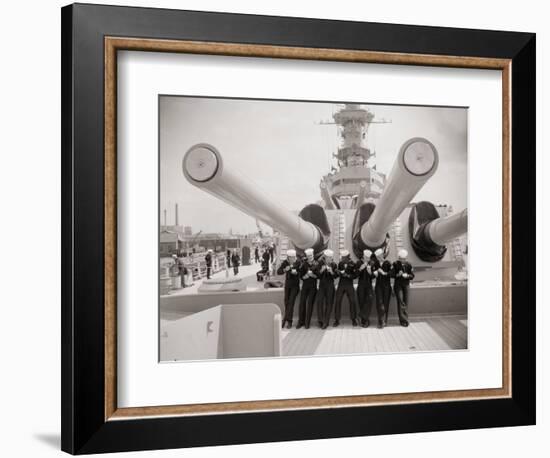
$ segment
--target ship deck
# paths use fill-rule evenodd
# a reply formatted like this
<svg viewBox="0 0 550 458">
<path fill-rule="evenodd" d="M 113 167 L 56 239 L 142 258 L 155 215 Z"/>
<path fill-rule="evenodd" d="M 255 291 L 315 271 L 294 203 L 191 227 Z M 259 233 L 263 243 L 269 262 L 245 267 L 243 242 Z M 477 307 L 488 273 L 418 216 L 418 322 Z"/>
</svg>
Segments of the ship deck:
<svg viewBox="0 0 550 458">
<path fill-rule="evenodd" d="M 459 314 L 411 314 L 409 327 L 401 327 L 395 315 L 390 315 L 387 327 L 382 330 L 376 328 L 376 312 L 373 308 L 370 328 L 353 327 L 349 318 L 342 319 L 341 325 L 335 328 L 331 326 L 325 330 L 318 329 L 314 318 L 310 329 L 281 329 L 282 356 L 295 357 L 299 356 L 392 353 L 438 351 L 463 350 L 468 348 L 467 316 Z M 240 267 L 239 277 L 246 283 L 246 291 L 263 290 L 263 283 L 256 282 L 255 273 L 260 267 L 256 264 Z M 161 331 L 164 323 L 190 315 L 190 313 L 160 308 Z M 168 296 L 179 296 L 196 295 L 202 280 L 196 280 L 193 286 L 172 292 Z M 214 274 L 212 278 L 223 278 L 227 275 L 224 271 Z M 430 287 L 437 287 L 439 282 L 430 282 Z M 396 304 L 392 299 L 392 308 Z M 344 306 L 344 317 L 346 311 Z"/>
<path fill-rule="evenodd" d="M 300 356 L 338 354 L 392 353 L 434 351 L 462 350 L 467 349 L 467 322 L 465 316 L 436 316 L 432 315 L 425 317 L 411 317 L 409 327 L 401 327 L 397 321 L 390 319 L 388 326 L 381 330 L 372 325 L 368 328 L 354 327 L 349 323 L 345 322 L 335 328 L 330 327 L 324 330 L 318 328 L 282 330 L 282 350 L 283 356 Z"/>
<path fill-rule="evenodd" d="M 415 316 L 409 318 L 410 323 L 409 327 L 401 327 L 396 317 L 389 317 L 388 326 L 381 330 L 372 325 L 368 328 L 352 327 L 350 320 L 345 320 L 336 328 L 330 327 L 325 330 L 312 326 L 308 329 L 281 329 L 282 345 L 282 356 L 290 357 L 307 356 L 362 354 L 393 353 L 424 352 L 461 350 L 466 350 L 468 346 L 467 316 L 459 315 L 430 315 L 425 317 Z M 187 315 L 164 312 L 161 316 L 161 331 L 164 323 Z"/>
</svg>

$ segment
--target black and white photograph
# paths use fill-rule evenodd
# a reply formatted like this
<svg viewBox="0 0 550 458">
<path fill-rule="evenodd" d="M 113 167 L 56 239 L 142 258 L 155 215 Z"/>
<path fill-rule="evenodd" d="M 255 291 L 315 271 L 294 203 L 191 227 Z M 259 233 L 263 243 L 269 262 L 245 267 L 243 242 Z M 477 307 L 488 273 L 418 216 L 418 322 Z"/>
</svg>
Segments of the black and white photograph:
<svg viewBox="0 0 550 458">
<path fill-rule="evenodd" d="M 455 107 L 370 104 L 366 102 L 275 100 L 159 95 L 159 361 L 175 361 L 449 351 L 468 350 L 468 107 Z"/>
</svg>

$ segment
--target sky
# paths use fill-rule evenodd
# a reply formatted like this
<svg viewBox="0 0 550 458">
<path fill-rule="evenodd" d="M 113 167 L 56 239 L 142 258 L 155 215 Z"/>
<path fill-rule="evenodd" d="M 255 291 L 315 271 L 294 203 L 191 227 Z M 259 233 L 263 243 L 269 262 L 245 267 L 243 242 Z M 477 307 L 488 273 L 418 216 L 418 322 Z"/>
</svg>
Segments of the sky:
<svg viewBox="0 0 550 458">
<path fill-rule="evenodd" d="M 160 117 L 160 218 L 163 225 L 163 210 L 167 209 L 167 225 L 175 224 L 175 203 L 179 205 L 179 224 L 192 227 L 192 231 L 248 233 L 257 231 L 256 220 L 190 184 L 184 177 L 181 167 L 183 156 L 190 147 L 198 143 L 209 143 L 216 147 L 226 162 L 236 168 L 266 194 L 289 210 L 298 211 L 306 205 L 320 200 L 319 186 L 320 178 L 327 173 L 335 162 L 331 157 L 340 144 L 335 125 L 319 125 L 321 121 L 332 121 L 332 114 L 339 109 L 337 103 L 205 98 L 174 96 L 161 96 L 159 109 Z M 380 119 L 392 120 L 387 124 L 373 124 L 368 128 L 367 147 L 375 151 L 377 171 L 388 174 L 402 144 L 411 137 L 424 137 L 433 143 L 439 154 L 439 167 L 434 175 L 415 197 L 413 201 L 428 200 L 435 204 L 451 204 L 456 212 L 467 206 L 467 108 L 396 106 L 361 103 Z"/>
</svg>

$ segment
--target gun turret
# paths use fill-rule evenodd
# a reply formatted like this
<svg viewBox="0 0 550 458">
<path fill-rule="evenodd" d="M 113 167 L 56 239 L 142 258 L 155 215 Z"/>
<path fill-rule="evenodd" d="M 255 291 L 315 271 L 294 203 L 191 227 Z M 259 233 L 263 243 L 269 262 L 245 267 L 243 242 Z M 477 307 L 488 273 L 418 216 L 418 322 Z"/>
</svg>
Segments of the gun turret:
<svg viewBox="0 0 550 458">
<path fill-rule="evenodd" d="M 433 144 L 426 139 L 417 137 L 407 141 L 401 146 L 396 160 L 388 178 L 384 191 L 374 209 L 372 203 L 362 204 L 370 206 L 368 211 L 363 211 L 359 208 L 354 224 L 354 250 L 360 253 L 364 248 L 374 249 L 384 246 L 386 242 L 388 229 L 437 169 L 439 160 L 437 151 Z"/>
<path fill-rule="evenodd" d="M 316 251 L 322 250 L 326 243 L 324 234 L 319 227 L 284 208 L 271 199 L 256 185 L 249 179 L 223 161 L 222 156 L 216 148 L 208 144 L 196 144 L 185 153 L 182 163 L 183 174 L 190 183 L 238 209 L 287 235 L 297 248 L 301 249 L 312 248 Z"/>
<path fill-rule="evenodd" d="M 443 245 L 465 233 L 466 233 L 468 224 L 467 219 L 467 210 L 466 209 L 454 215 L 436 219 L 427 224 L 423 233 L 424 237 L 433 243 L 440 245 Z"/>
<path fill-rule="evenodd" d="M 409 216 L 409 228 L 411 244 L 419 258 L 428 262 L 435 262 L 442 259 L 446 251 L 446 244 L 463 234 L 467 232 L 467 211 L 466 209 L 456 214 L 445 217 L 440 217 L 435 206 L 429 202 L 419 202 L 414 206 Z"/>
</svg>

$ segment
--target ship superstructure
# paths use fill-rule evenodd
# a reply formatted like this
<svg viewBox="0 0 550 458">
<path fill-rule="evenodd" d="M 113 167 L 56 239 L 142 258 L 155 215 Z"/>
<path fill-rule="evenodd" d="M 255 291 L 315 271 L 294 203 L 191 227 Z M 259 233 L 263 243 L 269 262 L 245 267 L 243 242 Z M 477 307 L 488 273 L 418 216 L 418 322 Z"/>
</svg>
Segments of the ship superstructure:
<svg viewBox="0 0 550 458">
<path fill-rule="evenodd" d="M 347 209 L 356 208 L 366 199 L 378 199 L 384 189 L 386 178 L 385 174 L 378 172 L 374 163 L 376 154 L 367 147 L 367 136 L 370 125 L 391 122 L 386 120 L 376 120 L 373 112 L 356 104 L 346 104 L 343 108 L 333 114 L 333 122 L 321 122 L 322 125 L 332 124 L 336 125 L 341 141 L 341 145 L 333 156 L 336 164 L 328 174 L 322 177 L 320 187 L 323 204 L 326 209 Z"/>
</svg>

